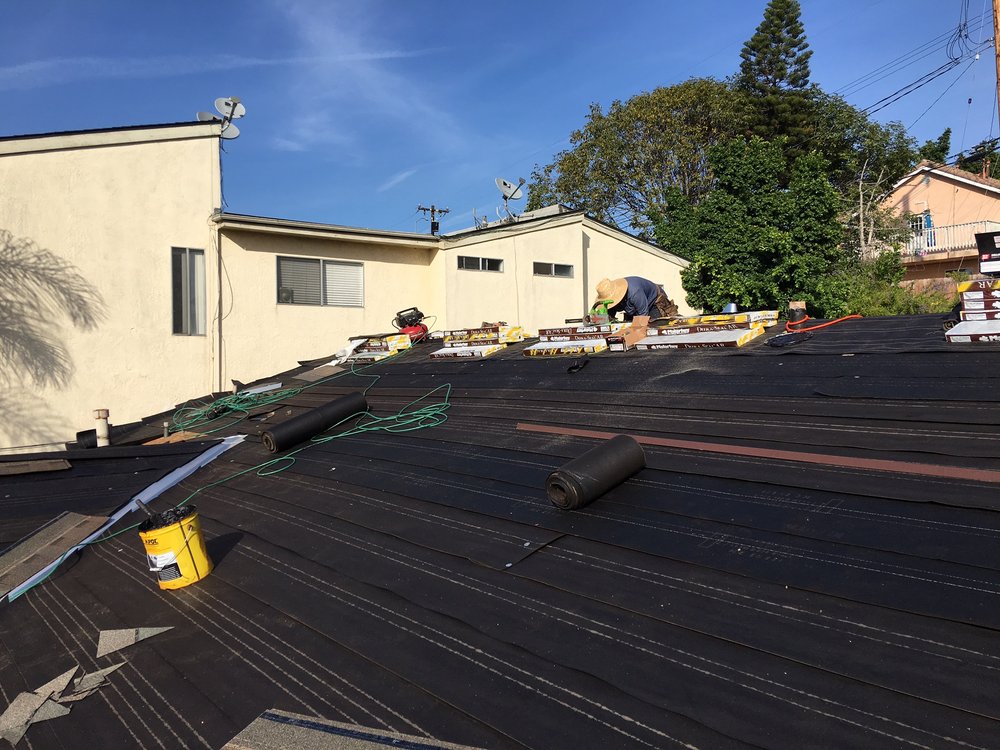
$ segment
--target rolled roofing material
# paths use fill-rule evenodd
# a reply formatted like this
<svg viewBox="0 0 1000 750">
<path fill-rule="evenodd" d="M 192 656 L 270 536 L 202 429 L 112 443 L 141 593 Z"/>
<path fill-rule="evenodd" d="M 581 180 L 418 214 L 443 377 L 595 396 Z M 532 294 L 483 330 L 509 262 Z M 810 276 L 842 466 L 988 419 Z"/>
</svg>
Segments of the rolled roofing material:
<svg viewBox="0 0 1000 750">
<path fill-rule="evenodd" d="M 589 504 L 645 467 L 645 457 L 643 449 L 635 439 L 626 435 L 620 435 L 595 447 L 567 463 L 549 475 L 546 481 L 546 492 L 551 502 L 558 507 L 565 509 L 576 509 Z"/>
<path fill-rule="evenodd" d="M 363 394 L 355 392 L 336 399 L 324 405 L 283 422 L 262 433 L 261 437 L 264 445 L 270 453 L 280 452 L 311 438 L 353 415 L 368 411 L 368 404 Z"/>
</svg>

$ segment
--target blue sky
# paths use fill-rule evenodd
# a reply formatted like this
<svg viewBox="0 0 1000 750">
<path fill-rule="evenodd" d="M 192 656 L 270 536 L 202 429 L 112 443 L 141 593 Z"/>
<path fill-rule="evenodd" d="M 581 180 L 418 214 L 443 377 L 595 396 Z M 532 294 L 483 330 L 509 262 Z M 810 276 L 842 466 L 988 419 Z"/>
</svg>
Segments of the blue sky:
<svg viewBox="0 0 1000 750">
<path fill-rule="evenodd" d="M 0 136 L 187 121 L 222 96 L 241 96 L 249 114 L 238 123 L 243 135 L 225 145 L 224 176 L 228 211 L 403 231 L 429 231 L 417 203 L 451 208 L 441 227 L 446 232 L 472 226 L 474 212 L 494 218 L 501 201 L 492 179 L 529 177 L 534 163 L 548 163 L 585 119 L 590 103 L 603 104 L 695 76 L 726 77 L 739 68 L 739 51 L 761 20 L 766 0 L 650 0 L 502 3 L 411 0 L 188 2 L 155 3 L 51 0 L 17 3 L 7 0 L 0 37 Z M 942 35 L 955 28 L 966 5 L 973 42 L 991 37 L 992 24 L 987 0 L 802 0 L 803 20 L 812 51 L 812 80 L 831 93 L 926 44 L 922 59 L 846 98 L 855 106 L 866 107 L 947 62 Z M 880 121 L 899 120 L 921 142 L 952 126 L 954 153 L 998 132 L 993 49 L 989 47 L 978 61 L 971 60 L 875 115 Z"/>
</svg>

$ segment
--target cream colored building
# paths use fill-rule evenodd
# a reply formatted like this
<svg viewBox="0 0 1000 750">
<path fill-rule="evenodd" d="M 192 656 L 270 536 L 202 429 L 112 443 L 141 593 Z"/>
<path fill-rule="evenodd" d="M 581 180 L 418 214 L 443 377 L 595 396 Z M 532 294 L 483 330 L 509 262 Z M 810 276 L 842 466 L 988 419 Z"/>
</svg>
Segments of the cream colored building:
<svg viewBox="0 0 1000 750">
<path fill-rule="evenodd" d="M 50 332 L 73 366 L 66 382 L 38 385 L 24 379 L 0 399 L 0 447 L 59 442 L 93 426 L 92 410 L 109 407 L 112 423 L 122 424 L 171 407 L 191 395 L 231 390 L 231 379 L 250 381 L 294 366 L 297 361 L 333 354 L 353 335 L 389 331 L 396 311 L 415 305 L 435 320 L 436 329 L 460 328 L 500 319 L 533 330 L 581 315 L 590 305 L 597 281 L 606 276 L 641 275 L 663 284 L 669 296 L 687 313 L 679 277 L 685 261 L 578 212 L 550 208 L 514 222 L 442 236 L 372 230 L 219 212 L 221 201 L 219 124 L 197 123 L 0 139 L 0 229 L 31 240 L 73 265 L 103 297 L 103 317 L 93 330 L 79 330 L 64 320 L 53 319 Z"/>
<path fill-rule="evenodd" d="M 896 184 L 882 205 L 911 218 L 911 237 L 901 252 L 906 272 L 905 280 L 916 282 L 920 288 L 935 285 L 951 289 L 954 284 L 948 273 L 965 272 L 975 275 L 978 271 L 978 258 L 974 234 L 1000 230 L 1000 181 L 971 173 L 955 167 L 924 161 L 919 164 Z"/>
</svg>

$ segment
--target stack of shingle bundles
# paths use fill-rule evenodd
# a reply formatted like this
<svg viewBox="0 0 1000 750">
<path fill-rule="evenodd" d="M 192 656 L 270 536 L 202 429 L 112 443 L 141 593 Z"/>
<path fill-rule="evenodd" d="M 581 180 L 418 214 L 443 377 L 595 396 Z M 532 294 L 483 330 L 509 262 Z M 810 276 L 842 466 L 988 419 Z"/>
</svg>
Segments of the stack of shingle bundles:
<svg viewBox="0 0 1000 750">
<path fill-rule="evenodd" d="M 960 322 L 945 333 L 946 340 L 953 343 L 984 342 L 1000 342 L 1000 279 L 985 279 L 973 281 L 960 282 L 957 287 L 961 300 Z"/>
<path fill-rule="evenodd" d="M 523 330 L 520 326 L 498 325 L 449 331 L 443 333 L 443 347 L 431 353 L 430 358 L 438 359 L 483 358 L 505 348 L 508 343 L 523 341 Z"/>
<path fill-rule="evenodd" d="M 410 347 L 411 341 L 407 334 L 389 334 L 385 335 L 369 338 L 362 344 L 358 346 L 347 360 L 349 362 L 375 362 L 393 356 L 400 351 Z"/>
<path fill-rule="evenodd" d="M 524 348 L 523 355 L 528 356 L 553 356 L 598 353 L 608 349 L 608 338 L 624 329 L 625 323 L 606 323 L 539 329 L 539 343 Z"/>
<path fill-rule="evenodd" d="M 741 313 L 708 315 L 677 319 L 665 326 L 649 329 L 648 336 L 635 345 L 638 350 L 701 348 L 740 347 L 763 334 L 765 328 L 775 324 L 778 318 L 778 311 L 753 311 Z"/>
</svg>

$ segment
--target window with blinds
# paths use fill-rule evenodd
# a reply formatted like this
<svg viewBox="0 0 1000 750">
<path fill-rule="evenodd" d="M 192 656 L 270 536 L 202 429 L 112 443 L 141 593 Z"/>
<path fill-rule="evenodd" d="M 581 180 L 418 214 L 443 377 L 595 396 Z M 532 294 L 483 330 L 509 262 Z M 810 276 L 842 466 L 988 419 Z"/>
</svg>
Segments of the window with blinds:
<svg viewBox="0 0 1000 750">
<path fill-rule="evenodd" d="M 173 247 L 171 251 L 172 270 L 173 334 L 178 335 L 204 335 L 206 322 L 206 288 L 204 251 L 200 249 Z"/>
<path fill-rule="evenodd" d="M 296 304 L 364 307 L 364 281 L 363 264 L 327 260 L 283 257 L 277 257 L 277 303 L 282 304 Z"/>
</svg>

